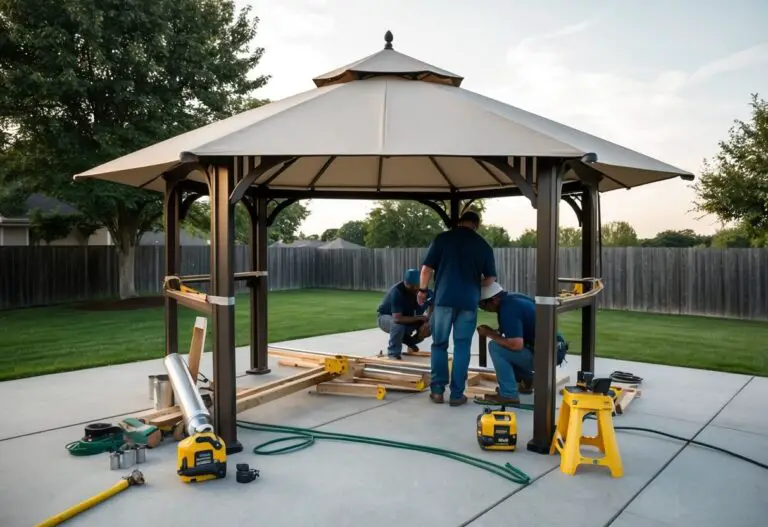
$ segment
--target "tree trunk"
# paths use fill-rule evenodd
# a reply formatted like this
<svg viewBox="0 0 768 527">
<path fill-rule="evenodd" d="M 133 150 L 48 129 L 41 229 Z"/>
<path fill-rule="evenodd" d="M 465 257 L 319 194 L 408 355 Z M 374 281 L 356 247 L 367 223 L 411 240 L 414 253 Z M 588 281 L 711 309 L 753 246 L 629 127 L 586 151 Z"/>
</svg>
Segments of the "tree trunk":
<svg viewBox="0 0 768 527">
<path fill-rule="evenodd" d="M 121 300 L 132 298 L 137 296 L 135 285 L 135 264 L 136 244 L 131 240 L 123 240 L 124 244 L 117 245 L 119 272 L 119 292 Z"/>
</svg>

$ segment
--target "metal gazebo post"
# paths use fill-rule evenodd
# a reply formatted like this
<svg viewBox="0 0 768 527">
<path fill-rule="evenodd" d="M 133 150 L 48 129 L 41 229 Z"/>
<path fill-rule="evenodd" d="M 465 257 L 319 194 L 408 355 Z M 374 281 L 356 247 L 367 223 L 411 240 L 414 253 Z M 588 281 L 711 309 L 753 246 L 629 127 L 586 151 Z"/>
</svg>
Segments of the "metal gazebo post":
<svg viewBox="0 0 768 527">
<path fill-rule="evenodd" d="M 555 382 L 555 349 L 557 325 L 558 250 L 559 205 L 561 193 L 561 176 L 559 163 L 539 158 L 537 162 L 537 247 L 535 300 L 536 306 L 534 369 L 534 422 L 533 436 L 527 445 L 527 449 L 539 453 L 548 453 L 552 436 L 554 431 L 556 387 Z"/>
<path fill-rule="evenodd" d="M 234 273 L 233 259 L 234 245 L 234 205 L 230 198 L 235 186 L 235 158 L 215 158 L 207 173 L 209 182 L 211 214 L 211 279 L 209 301 L 212 305 L 212 317 L 214 337 L 213 358 L 214 372 L 214 428 L 226 444 L 228 453 L 242 452 L 242 446 L 237 439 L 236 420 L 236 399 L 235 320 Z"/>
<path fill-rule="evenodd" d="M 597 261 L 599 257 L 598 250 L 598 241 L 599 219 L 597 212 L 598 189 L 595 183 L 585 183 L 581 201 L 582 241 L 582 278 L 593 278 L 598 277 Z M 581 365 L 581 371 L 587 371 L 594 372 L 595 360 L 596 325 L 596 312 L 597 308 L 596 301 L 582 307 Z"/>
<path fill-rule="evenodd" d="M 250 224 L 250 270 L 262 273 L 258 276 L 249 278 L 247 282 L 250 289 L 250 367 L 246 372 L 250 374 L 265 374 L 270 372 L 268 361 L 268 278 L 267 270 L 268 264 L 268 198 L 247 196 L 242 200 L 249 212 Z"/>
</svg>

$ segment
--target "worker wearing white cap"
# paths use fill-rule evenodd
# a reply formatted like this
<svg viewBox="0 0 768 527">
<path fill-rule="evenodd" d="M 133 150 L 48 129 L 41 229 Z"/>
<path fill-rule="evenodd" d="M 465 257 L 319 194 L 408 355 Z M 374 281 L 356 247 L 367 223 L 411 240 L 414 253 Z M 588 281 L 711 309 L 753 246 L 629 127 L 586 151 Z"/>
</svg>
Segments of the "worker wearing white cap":
<svg viewBox="0 0 768 527">
<path fill-rule="evenodd" d="M 533 380 L 535 329 L 535 301 L 527 295 L 505 291 L 500 284 L 494 282 L 481 289 L 479 307 L 486 311 L 497 313 L 499 329 L 495 330 L 484 324 L 477 328 L 478 334 L 489 339 L 488 350 L 495 369 L 499 386 L 497 394 L 485 396 L 485 400 L 505 404 L 518 404 L 520 393 L 533 393 Z M 567 350 L 567 344 L 562 336 L 558 334 L 557 364 L 561 365 Z"/>
</svg>

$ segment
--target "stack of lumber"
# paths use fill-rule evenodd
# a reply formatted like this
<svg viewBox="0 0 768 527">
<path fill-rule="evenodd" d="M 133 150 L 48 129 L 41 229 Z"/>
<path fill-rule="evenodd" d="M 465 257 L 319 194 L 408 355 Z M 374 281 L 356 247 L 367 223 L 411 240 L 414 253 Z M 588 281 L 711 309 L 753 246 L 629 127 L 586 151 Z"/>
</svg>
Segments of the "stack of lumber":
<svg viewBox="0 0 768 527">
<path fill-rule="evenodd" d="M 377 396 L 381 393 L 380 389 L 405 392 L 421 392 L 428 386 L 429 373 L 422 368 L 410 366 L 399 361 L 390 361 L 386 359 L 376 359 L 376 363 L 367 363 L 365 359 L 361 358 L 348 357 L 350 372 L 322 385 L 318 385 L 317 393 L 335 393 L 353 395 L 355 394 Z M 270 355 L 280 357 L 278 363 L 282 366 L 310 369 L 322 364 L 327 355 L 279 349 L 269 349 Z"/>
</svg>

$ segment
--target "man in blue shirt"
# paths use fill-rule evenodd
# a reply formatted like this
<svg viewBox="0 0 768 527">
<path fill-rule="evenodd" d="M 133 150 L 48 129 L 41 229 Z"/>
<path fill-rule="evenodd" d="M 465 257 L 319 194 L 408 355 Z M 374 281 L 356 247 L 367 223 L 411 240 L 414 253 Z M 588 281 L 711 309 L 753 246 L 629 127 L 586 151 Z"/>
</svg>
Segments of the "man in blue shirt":
<svg viewBox="0 0 768 527">
<path fill-rule="evenodd" d="M 534 300 L 528 296 L 520 293 L 506 292 L 497 282 L 482 288 L 479 306 L 483 310 L 497 313 L 499 329 L 495 330 L 486 325 L 481 325 L 477 329 L 479 335 L 489 339 L 488 350 L 495 368 L 499 387 L 497 394 L 484 396 L 486 401 L 507 404 L 520 404 L 519 393 L 533 393 L 533 376 L 536 314 Z M 561 364 L 568 348 L 564 338 L 558 332 L 557 337 L 557 366 Z"/>
<path fill-rule="evenodd" d="M 420 306 L 417 301 L 417 294 L 419 287 L 419 271 L 415 269 L 408 269 L 404 274 L 404 279 L 390 288 L 378 308 L 378 327 L 389 334 L 387 357 L 401 361 L 402 344 L 406 344 L 411 350 L 418 351 L 417 345 L 430 335 L 429 317 L 426 313 L 429 307 L 429 301 Z"/>
<path fill-rule="evenodd" d="M 481 287 L 495 280 L 496 271 L 493 249 L 477 231 L 480 225 L 480 219 L 477 213 L 471 211 L 464 213 L 455 227 L 438 235 L 431 244 L 422 266 L 418 300 L 421 305 L 426 297 L 428 285 L 434 272 L 435 282 L 435 294 L 431 328 L 432 334 L 430 399 L 436 403 L 443 403 L 446 385 L 450 384 L 449 405 L 456 406 L 466 403 L 467 399 L 464 395 L 471 351 L 471 344 L 477 321 L 477 313 Z M 449 373 L 447 349 L 451 330 L 453 331 L 453 365 L 449 380 Z"/>
</svg>

